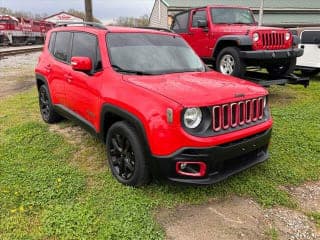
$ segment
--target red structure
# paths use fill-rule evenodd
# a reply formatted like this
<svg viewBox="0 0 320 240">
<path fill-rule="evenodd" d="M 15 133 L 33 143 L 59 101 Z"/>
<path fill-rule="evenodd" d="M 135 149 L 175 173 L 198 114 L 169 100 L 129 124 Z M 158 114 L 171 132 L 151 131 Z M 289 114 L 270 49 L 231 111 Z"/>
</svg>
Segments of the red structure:
<svg viewBox="0 0 320 240">
<path fill-rule="evenodd" d="M 52 29 L 56 25 L 50 22 L 39 20 L 26 19 L 21 17 L 17 18 L 12 16 L 6 15 L 0 15 L 0 45 L 14 45 L 35 44 L 39 44 L 44 43 L 45 36 L 48 30 Z"/>
</svg>

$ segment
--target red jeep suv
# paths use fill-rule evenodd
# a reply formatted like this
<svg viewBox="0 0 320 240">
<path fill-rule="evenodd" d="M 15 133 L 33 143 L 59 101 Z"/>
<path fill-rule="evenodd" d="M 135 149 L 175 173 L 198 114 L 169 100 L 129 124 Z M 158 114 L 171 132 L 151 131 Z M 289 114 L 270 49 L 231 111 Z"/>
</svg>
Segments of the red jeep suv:
<svg viewBox="0 0 320 240">
<path fill-rule="evenodd" d="M 167 32 L 145 29 L 114 27 L 106 27 L 84 22 L 82 26 L 65 25 L 51 30 L 48 34 L 43 52 L 35 69 L 41 115 L 46 123 L 55 123 L 65 117 L 76 121 L 105 142 L 108 161 L 113 175 L 120 182 L 127 185 L 138 186 L 149 183 L 151 176 L 165 178 L 178 182 L 202 184 L 213 183 L 268 159 L 267 150 L 271 133 L 272 122 L 267 102 L 267 92 L 264 88 L 249 82 L 208 70 L 197 55 L 179 35 Z"/>
<path fill-rule="evenodd" d="M 270 75 L 275 78 L 284 77 L 290 74 L 294 71 L 296 63 L 296 57 L 303 55 L 303 49 L 297 48 L 299 40 L 297 36 L 293 36 L 287 29 L 270 27 L 257 26 L 252 12 L 249 8 L 241 7 L 223 6 L 215 5 L 192 9 L 178 14 L 174 18 L 172 26 L 172 30 L 181 35 L 204 61 L 212 64 L 216 70 L 225 74 L 241 77 L 245 74 L 246 66 L 256 66 L 266 68 Z"/>
</svg>

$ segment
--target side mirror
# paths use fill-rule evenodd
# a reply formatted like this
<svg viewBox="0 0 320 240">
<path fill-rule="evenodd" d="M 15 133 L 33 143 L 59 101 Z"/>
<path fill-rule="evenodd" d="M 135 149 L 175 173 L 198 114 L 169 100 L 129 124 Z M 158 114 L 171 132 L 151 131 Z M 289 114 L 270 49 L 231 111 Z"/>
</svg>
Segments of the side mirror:
<svg viewBox="0 0 320 240">
<path fill-rule="evenodd" d="M 71 65 L 73 70 L 79 71 L 88 72 L 92 70 L 92 60 L 88 57 L 84 57 L 76 56 L 71 58 Z"/>
<path fill-rule="evenodd" d="M 208 27 L 208 24 L 206 20 L 197 20 L 197 26 L 200 28 L 204 28 Z"/>
</svg>

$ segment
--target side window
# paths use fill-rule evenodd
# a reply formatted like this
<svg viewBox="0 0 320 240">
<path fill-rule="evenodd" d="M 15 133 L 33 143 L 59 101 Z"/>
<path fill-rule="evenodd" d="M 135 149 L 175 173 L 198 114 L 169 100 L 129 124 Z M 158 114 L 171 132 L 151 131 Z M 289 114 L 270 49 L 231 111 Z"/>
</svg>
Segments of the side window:
<svg viewBox="0 0 320 240">
<path fill-rule="evenodd" d="M 99 51 L 97 38 L 95 35 L 87 33 L 81 32 L 75 32 L 74 34 L 73 41 L 72 52 L 71 56 L 82 56 L 91 58 L 93 66 L 94 71 L 98 71 L 102 69 L 101 59 L 100 55 L 100 51 Z"/>
<path fill-rule="evenodd" d="M 198 20 L 202 20 L 206 21 L 207 19 L 206 11 L 204 10 L 200 10 L 195 12 L 194 13 L 192 17 L 192 27 L 198 27 Z"/>
<path fill-rule="evenodd" d="M 53 54 L 54 45 L 56 36 L 56 32 L 52 32 L 54 33 L 51 33 L 50 40 L 49 39 L 49 44 L 48 48 L 51 53 Z"/>
<path fill-rule="evenodd" d="M 54 49 L 54 50 L 53 54 L 56 58 L 65 62 L 69 62 L 70 60 L 69 51 L 70 47 L 71 33 L 69 32 L 57 32 L 55 40 Z"/>
<path fill-rule="evenodd" d="M 301 35 L 301 43 L 304 44 L 320 44 L 320 31 L 303 31 Z"/>
<path fill-rule="evenodd" d="M 188 28 L 189 12 L 185 12 L 187 13 L 181 13 L 183 14 L 176 15 L 173 25 L 172 30 L 178 33 L 188 32 Z"/>
</svg>

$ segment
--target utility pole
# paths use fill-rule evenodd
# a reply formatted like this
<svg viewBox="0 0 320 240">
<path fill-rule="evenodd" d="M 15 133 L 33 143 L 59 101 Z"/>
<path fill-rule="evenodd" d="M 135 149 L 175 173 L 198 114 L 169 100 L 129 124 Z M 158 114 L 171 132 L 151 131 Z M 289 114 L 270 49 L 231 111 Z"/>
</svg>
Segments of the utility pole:
<svg viewBox="0 0 320 240">
<path fill-rule="evenodd" d="M 261 26 L 263 22 L 263 18 L 264 4 L 264 0 L 261 0 L 259 12 L 259 18 L 258 25 Z"/>
<path fill-rule="evenodd" d="M 89 22 L 93 22 L 93 17 L 92 4 L 92 0 L 85 0 L 85 12 L 86 16 L 85 19 L 86 17 L 85 21 Z"/>
</svg>

